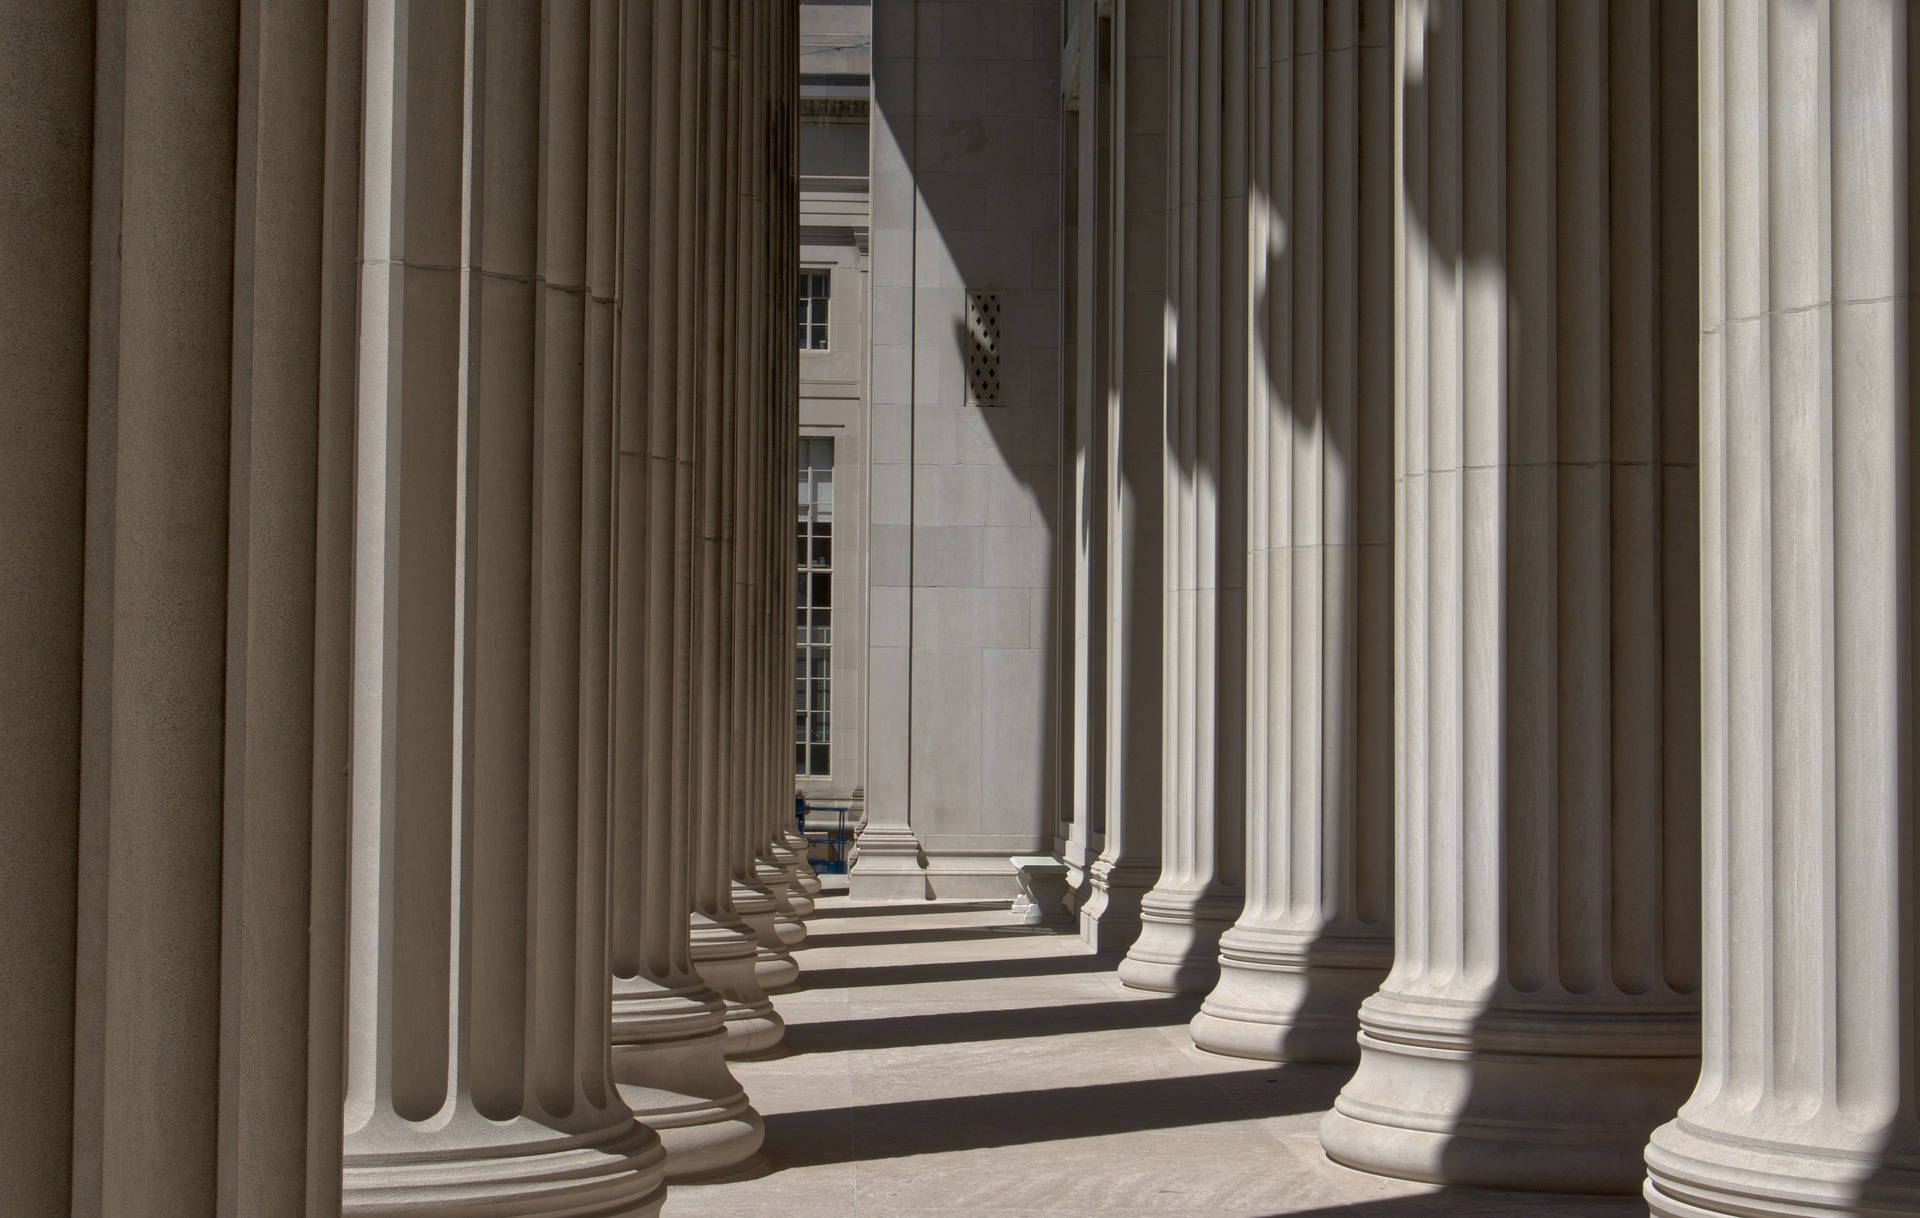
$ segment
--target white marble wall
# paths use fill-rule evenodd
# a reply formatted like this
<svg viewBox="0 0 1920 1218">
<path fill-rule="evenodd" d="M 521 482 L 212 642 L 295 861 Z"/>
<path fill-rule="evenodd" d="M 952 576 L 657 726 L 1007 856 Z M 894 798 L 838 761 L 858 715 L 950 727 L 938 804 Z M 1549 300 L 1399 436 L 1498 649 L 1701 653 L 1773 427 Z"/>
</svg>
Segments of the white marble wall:
<svg viewBox="0 0 1920 1218">
<path fill-rule="evenodd" d="M 1067 704 L 1054 667 L 1062 609 L 1054 570 L 1059 516 L 1059 57 L 1058 0 L 1019 0 L 977 5 L 879 0 L 874 10 L 872 410 L 870 431 L 868 827 L 854 874 L 855 892 L 914 897 L 1013 893 L 1009 855 L 1044 848 L 1058 816 L 1054 778 Z M 968 407 L 964 361 L 966 292 L 999 292 L 1004 306 L 1004 406 Z"/>
</svg>

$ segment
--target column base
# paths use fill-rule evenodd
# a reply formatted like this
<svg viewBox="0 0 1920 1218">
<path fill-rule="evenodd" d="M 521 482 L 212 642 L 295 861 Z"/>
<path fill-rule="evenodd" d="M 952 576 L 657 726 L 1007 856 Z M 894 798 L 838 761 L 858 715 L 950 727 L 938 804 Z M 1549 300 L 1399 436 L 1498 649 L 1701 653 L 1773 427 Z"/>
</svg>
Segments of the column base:
<svg viewBox="0 0 1920 1218">
<path fill-rule="evenodd" d="M 795 854 L 794 872 L 798 879 L 797 892 L 808 901 L 807 908 L 799 913 L 802 918 L 811 916 L 813 909 L 812 903 L 819 897 L 823 889 L 822 883 L 808 861 L 810 846 L 806 839 L 791 829 L 782 829 L 780 840 Z"/>
<path fill-rule="evenodd" d="M 816 902 L 806 892 L 800 872 L 804 865 L 797 854 L 776 838 L 763 852 L 763 857 L 770 859 L 774 866 L 780 868 L 786 879 L 782 908 L 776 910 L 776 923 L 782 924 L 790 920 L 798 927 L 799 938 L 788 943 L 793 946 L 806 936 L 803 920 L 814 912 Z M 787 932 L 783 931 L 783 941 Z"/>
<path fill-rule="evenodd" d="M 724 923 L 700 912 L 690 916 L 690 944 L 693 963 L 702 980 L 724 999 L 725 1056 L 734 1057 L 757 1054 L 774 1048 L 784 1038 L 784 1024 L 755 976 L 758 945 L 744 923 Z"/>
<path fill-rule="evenodd" d="M 849 870 L 849 895 L 855 900 L 927 900 L 930 896 L 926 876 L 926 862 L 918 841 L 908 826 L 869 825 L 858 836 L 859 856 Z"/>
<path fill-rule="evenodd" d="M 1221 936 L 1218 982 L 1189 1026 L 1195 1045 L 1207 1051 L 1253 1060 L 1349 1063 L 1358 1061 L 1358 1014 L 1361 1004 L 1378 989 L 1391 963 L 1391 941 L 1306 935 L 1280 929 L 1237 925 Z"/>
<path fill-rule="evenodd" d="M 1095 861 L 1090 870 L 1091 887 L 1087 902 L 1078 909 L 1079 932 L 1082 939 L 1099 955 L 1124 953 L 1138 938 L 1141 928 L 1141 903 L 1158 876 L 1158 866 L 1117 865 L 1104 856 Z"/>
<path fill-rule="evenodd" d="M 504 1214 L 554 1218 L 648 1218 L 659 1213 L 665 1195 L 664 1150 L 652 1130 L 630 1118 L 587 1134 L 564 1134 L 528 1118 L 495 1122 L 466 1109 L 445 1126 L 432 1129 L 391 1116 L 349 1135 L 342 1176 L 342 1214 L 422 1218 L 492 1218 Z"/>
<path fill-rule="evenodd" d="M 788 988 L 798 981 L 799 967 L 786 952 L 775 925 L 776 902 L 770 887 L 763 883 L 750 885 L 735 878 L 731 891 L 731 904 L 750 930 L 756 942 L 755 977 L 763 991 L 770 993 Z M 769 877 L 757 875 L 756 879 L 764 880 Z M 784 884 L 784 875 L 777 882 Z"/>
<path fill-rule="evenodd" d="M 752 1159 L 764 1140 L 764 1124 L 725 1062 L 724 1000 L 691 978 L 684 985 L 645 992 L 616 992 L 612 1009 L 612 1073 L 621 1095 L 637 1118 L 659 1136 L 665 1155 L 665 1173 L 668 1180 L 698 1178 L 732 1170 Z"/>
<path fill-rule="evenodd" d="M 1833 1215 L 1904 1218 L 1920 1212 L 1920 1167 L 1880 1167 L 1885 1160 L 1884 1133 L 1875 1134 L 1850 1147 L 1794 1145 L 1786 1140 L 1766 1141 L 1716 1130 L 1683 1113 L 1654 1132 L 1645 1153 L 1647 1172 L 1643 1195 L 1654 1218 L 1810 1218 Z"/>
<path fill-rule="evenodd" d="M 1117 969 L 1118 979 L 1127 987 L 1163 993 L 1205 993 L 1215 985 L 1218 975 L 1218 942 L 1239 912 L 1239 900 L 1216 894 L 1180 892 L 1167 893 L 1157 888 L 1143 898 L 1140 933 Z"/>
<path fill-rule="evenodd" d="M 1647 1135 L 1689 1094 L 1698 1071 L 1697 1025 L 1690 1012 L 1581 1009 L 1569 1006 L 1486 1011 L 1478 1003 L 1381 993 L 1361 1008 L 1360 1063 L 1321 1126 L 1321 1144 L 1332 1160 L 1357 1170 L 1432 1183 L 1585 1194 L 1634 1194 L 1640 1192 Z"/>
</svg>

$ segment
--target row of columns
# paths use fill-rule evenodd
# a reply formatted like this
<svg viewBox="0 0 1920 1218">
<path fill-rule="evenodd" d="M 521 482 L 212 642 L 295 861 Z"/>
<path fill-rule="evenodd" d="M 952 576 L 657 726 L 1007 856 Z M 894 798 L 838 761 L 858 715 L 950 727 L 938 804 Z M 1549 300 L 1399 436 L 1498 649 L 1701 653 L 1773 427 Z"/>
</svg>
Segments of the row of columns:
<svg viewBox="0 0 1920 1218">
<path fill-rule="evenodd" d="M 777 1045 L 783 1027 L 765 992 L 793 982 L 811 896 L 783 814 L 794 433 L 796 7 L 729 0 L 609 0 L 536 6 L 113 0 L 80 12 L 0 11 L 1 151 L 19 186 L 0 209 L 4 270 L 0 634 L 6 641 L 0 775 L 21 816 L 0 880 L 9 921 L 2 1051 L 16 1085 L 0 1130 L 0 1180 L 20 1212 L 93 1214 L 424 1213 L 655 1214 L 669 1180 L 734 1169 L 758 1152 L 763 1127 L 725 1059 Z"/>
<path fill-rule="evenodd" d="M 1203 994 L 1194 1043 L 1238 1057 L 1356 1063 L 1321 1132 L 1327 1153 L 1348 1166 L 1415 1179 L 1580 1192 L 1644 1192 L 1658 1215 L 1919 1212 L 1911 784 L 1911 405 L 1914 21 L 1903 3 L 1469 4 L 1453 0 L 1117 0 L 1070 7 L 1070 20 L 1102 22 L 1101 63 L 1080 76 L 1111 93 L 1110 187 L 1077 256 L 1105 258 L 1107 345 L 1076 344 L 1108 388 L 1103 451 L 1104 512 L 1080 511 L 1103 548 L 1107 634 L 1104 786 L 1084 798 L 1101 852 L 1082 885 L 1082 933 L 1135 988 Z M 1143 673 L 1137 641 L 1157 599 L 1159 672 Z M 1158 808 L 1143 811 L 1141 756 L 1158 759 Z M 1158 875 L 1131 912 L 1116 877 Z"/>
</svg>

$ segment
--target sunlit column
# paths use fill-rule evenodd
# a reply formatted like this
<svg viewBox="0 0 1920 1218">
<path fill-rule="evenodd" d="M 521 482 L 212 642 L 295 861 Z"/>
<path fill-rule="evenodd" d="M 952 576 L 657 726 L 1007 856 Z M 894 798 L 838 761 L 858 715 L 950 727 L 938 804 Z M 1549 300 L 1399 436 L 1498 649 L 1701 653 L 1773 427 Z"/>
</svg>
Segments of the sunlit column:
<svg viewBox="0 0 1920 1218">
<path fill-rule="evenodd" d="M 583 671 L 583 651 L 602 654 L 605 608 L 583 594 L 603 586 L 604 523 L 585 512 L 605 468 L 606 398 L 586 401 L 584 267 L 593 104 L 610 120 L 607 77 L 593 99 L 589 49 L 611 12 L 582 5 L 546 14 L 510 6 L 485 10 L 471 29 L 460 9 L 375 4 L 368 29 L 365 165 L 366 205 L 361 320 L 352 831 L 344 1208 L 349 1213 L 653 1214 L 661 1204 L 663 1149 L 620 1098 L 608 1070 L 604 666 Z M 604 387 L 610 346 L 599 342 L 591 379 Z"/>
<path fill-rule="evenodd" d="M 1701 356 L 1704 892 L 1703 1063 L 1693 1098 L 1651 1138 L 1645 1195 L 1654 1214 L 1670 1217 L 1920 1213 L 1920 1108 L 1916 1104 L 1915 812 L 1910 763 L 1914 745 L 1915 499 L 1913 484 L 1914 10 L 1904 3 L 1757 6 L 1714 0 L 1701 6 Z"/>
</svg>

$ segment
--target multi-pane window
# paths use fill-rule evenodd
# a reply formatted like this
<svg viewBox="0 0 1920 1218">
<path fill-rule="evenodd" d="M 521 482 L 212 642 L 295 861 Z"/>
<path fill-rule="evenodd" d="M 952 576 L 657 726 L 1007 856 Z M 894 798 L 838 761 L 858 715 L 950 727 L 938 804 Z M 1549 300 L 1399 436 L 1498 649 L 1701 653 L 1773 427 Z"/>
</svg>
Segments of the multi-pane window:
<svg viewBox="0 0 1920 1218">
<path fill-rule="evenodd" d="M 831 773 L 830 696 L 833 541 L 833 440 L 803 437 L 799 442 L 798 499 L 796 557 L 794 708 L 795 774 L 821 778 Z"/>
<path fill-rule="evenodd" d="M 810 269 L 799 272 L 799 307 L 798 344 L 801 350 L 828 350 L 828 310 L 830 290 L 830 271 L 825 269 Z"/>
</svg>

